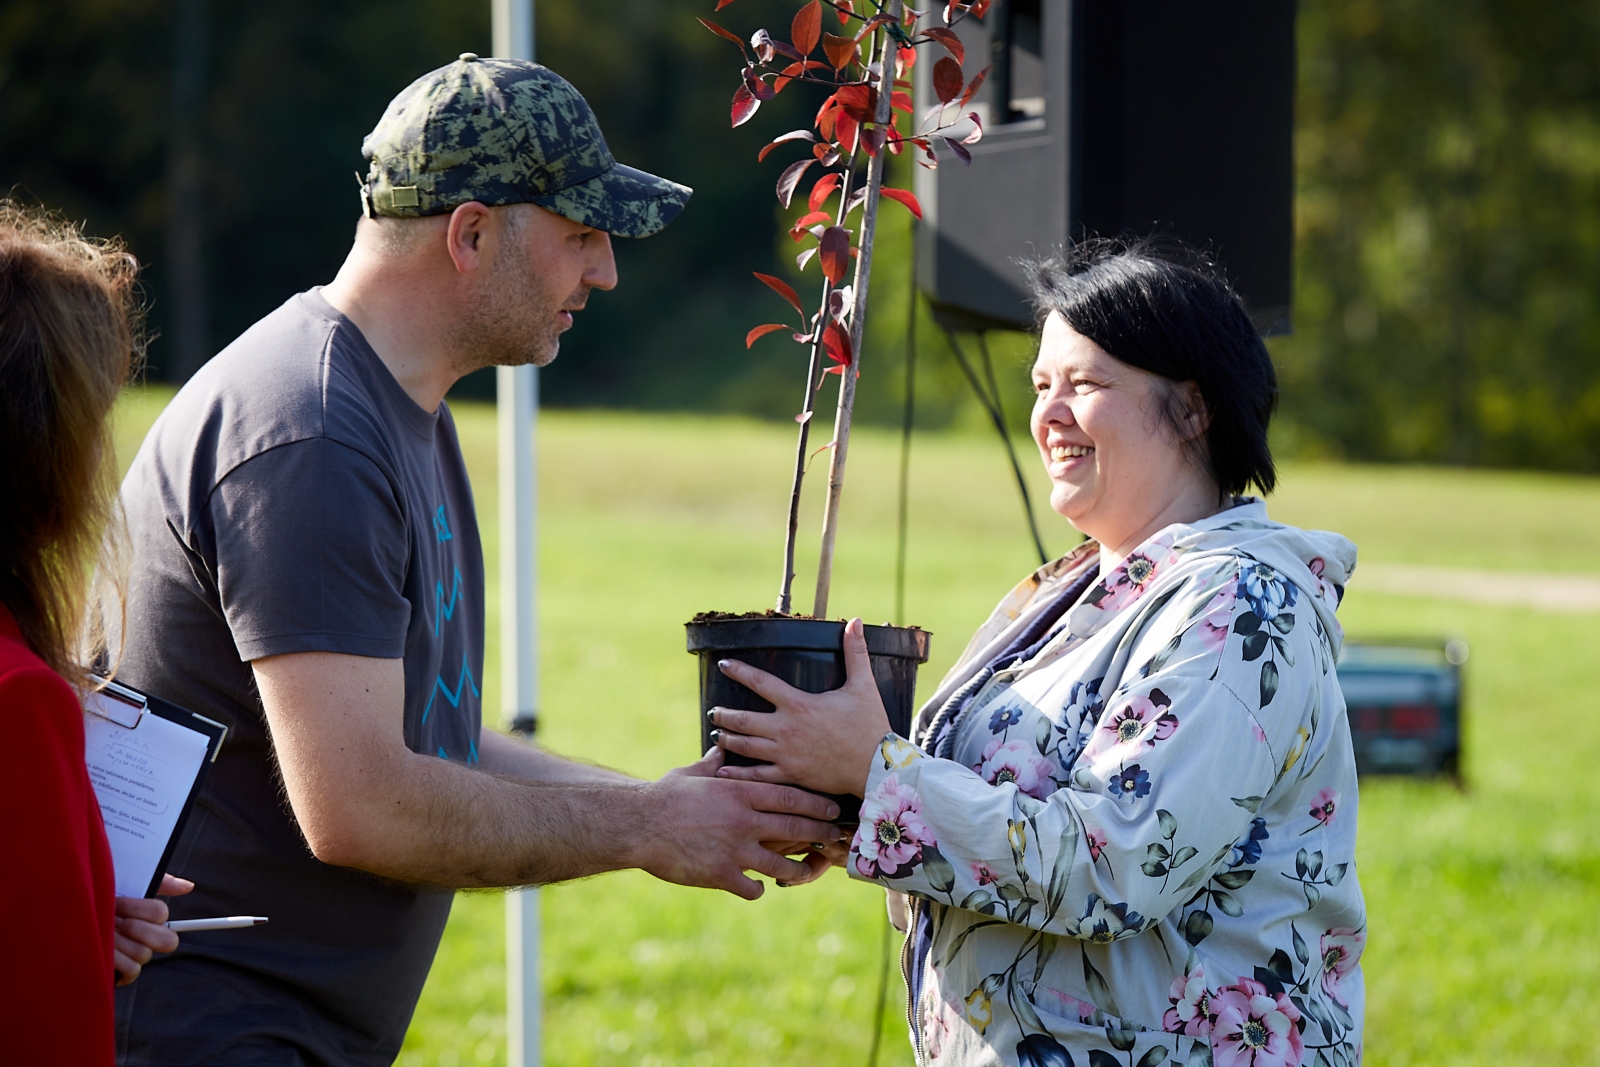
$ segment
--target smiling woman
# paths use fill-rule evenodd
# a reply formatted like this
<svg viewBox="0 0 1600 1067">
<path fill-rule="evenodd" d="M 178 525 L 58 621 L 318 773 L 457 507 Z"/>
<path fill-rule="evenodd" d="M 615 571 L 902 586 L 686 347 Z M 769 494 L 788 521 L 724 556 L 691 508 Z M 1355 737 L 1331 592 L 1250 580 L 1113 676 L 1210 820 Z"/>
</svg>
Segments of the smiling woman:
<svg viewBox="0 0 1600 1067">
<path fill-rule="evenodd" d="M 1335 534 L 1304 531 L 1270 521 L 1262 501 L 1238 494 L 1275 484 L 1266 431 L 1277 392 L 1270 358 L 1237 297 L 1212 264 L 1181 250 L 1096 240 L 1031 268 L 1041 332 L 1032 423 L 1057 510 L 1092 539 L 1029 576 L 1005 598 L 919 714 L 908 738 L 886 732 L 858 621 L 845 630 L 850 682 L 830 694 L 806 694 L 731 660 L 722 669 L 776 706 L 771 715 L 714 708 L 721 746 L 772 763 L 720 773 L 863 795 L 861 825 L 842 861 L 853 876 L 891 889 L 891 910 L 905 915 L 912 1037 L 921 1062 L 1036 1065 L 1201 1063 L 1224 1067 L 1291 1067 L 1314 1060 L 1343 1067 L 1360 1061 L 1365 910 L 1354 873 L 1356 772 L 1334 664 L 1343 634 L 1334 615 L 1355 562 L 1355 545 Z"/>
</svg>

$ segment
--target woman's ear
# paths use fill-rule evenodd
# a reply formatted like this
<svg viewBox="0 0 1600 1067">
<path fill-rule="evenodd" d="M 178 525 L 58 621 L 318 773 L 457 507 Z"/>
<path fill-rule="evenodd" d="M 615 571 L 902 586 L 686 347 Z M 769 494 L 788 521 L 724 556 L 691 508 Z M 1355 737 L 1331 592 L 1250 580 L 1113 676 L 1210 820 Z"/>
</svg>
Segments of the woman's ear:
<svg viewBox="0 0 1600 1067">
<path fill-rule="evenodd" d="M 1211 419 L 1211 413 L 1204 399 L 1197 382 L 1192 380 L 1183 383 L 1178 387 L 1181 395 L 1182 409 L 1184 413 L 1181 420 L 1183 442 L 1192 441 L 1204 435 L 1208 429 Z"/>
</svg>

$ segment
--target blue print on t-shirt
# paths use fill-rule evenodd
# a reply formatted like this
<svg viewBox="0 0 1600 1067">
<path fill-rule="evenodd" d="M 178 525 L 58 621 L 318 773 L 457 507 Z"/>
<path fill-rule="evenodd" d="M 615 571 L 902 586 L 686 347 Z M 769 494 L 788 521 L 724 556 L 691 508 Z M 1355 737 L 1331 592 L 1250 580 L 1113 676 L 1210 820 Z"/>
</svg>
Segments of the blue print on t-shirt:
<svg viewBox="0 0 1600 1067">
<path fill-rule="evenodd" d="M 436 582 L 436 595 L 435 636 L 439 636 L 443 619 L 452 619 L 460 587 L 461 575 L 458 567 L 454 572 L 453 581 L 448 603 L 445 602 L 444 586 L 442 580 Z"/>
<path fill-rule="evenodd" d="M 439 505 L 433 519 L 434 526 L 438 542 L 442 543 L 452 539 L 446 515 L 445 505 Z"/>
<path fill-rule="evenodd" d="M 434 700 L 442 692 L 451 707 L 460 707 L 463 688 L 469 688 L 474 697 L 482 697 L 469 666 L 468 658 L 464 653 L 462 663 L 461 672 L 454 690 L 445 685 L 442 675 L 436 678 L 436 684 L 425 706 L 420 723 L 426 724 Z"/>
</svg>

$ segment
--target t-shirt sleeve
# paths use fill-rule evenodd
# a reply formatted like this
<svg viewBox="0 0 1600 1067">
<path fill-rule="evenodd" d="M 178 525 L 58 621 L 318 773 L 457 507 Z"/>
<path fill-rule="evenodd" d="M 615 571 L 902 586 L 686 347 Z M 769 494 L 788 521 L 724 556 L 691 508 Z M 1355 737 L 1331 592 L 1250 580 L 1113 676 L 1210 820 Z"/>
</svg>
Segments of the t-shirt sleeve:
<svg viewBox="0 0 1600 1067">
<path fill-rule="evenodd" d="M 242 661 L 295 652 L 322 651 L 380 658 L 402 658 L 412 607 L 403 594 L 409 551 L 407 527 L 399 488 L 371 458 L 352 448 L 327 439 L 312 439 L 281 446 L 258 455 L 231 471 L 211 494 L 208 509 L 216 553 L 215 566 L 221 606 Z"/>
</svg>

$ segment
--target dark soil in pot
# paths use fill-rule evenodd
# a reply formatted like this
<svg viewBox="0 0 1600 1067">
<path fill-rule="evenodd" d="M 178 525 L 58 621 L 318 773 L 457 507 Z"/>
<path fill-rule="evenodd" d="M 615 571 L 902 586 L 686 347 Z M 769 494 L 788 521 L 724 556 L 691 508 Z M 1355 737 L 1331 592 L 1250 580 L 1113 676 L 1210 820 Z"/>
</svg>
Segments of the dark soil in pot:
<svg viewBox="0 0 1600 1067">
<path fill-rule="evenodd" d="M 843 622 L 766 613 L 743 614 L 705 613 L 686 624 L 688 651 L 699 658 L 700 692 L 700 753 L 711 747 L 706 711 L 715 706 L 771 712 L 774 706 L 717 669 L 719 659 L 737 659 L 771 673 L 796 688 L 815 693 L 841 688 L 846 678 L 842 648 Z M 913 716 L 917 667 L 928 659 L 930 633 L 915 627 L 865 626 L 864 632 L 872 668 L 893 731 L 908 737 Z M 860 798 L 834 797 L 841 807 L 840 822 L 855 822 L 859 814 Z M 731 752 L 726 757 L 729 764 L 750 765 L 760 762 Z"/>
</svg>

